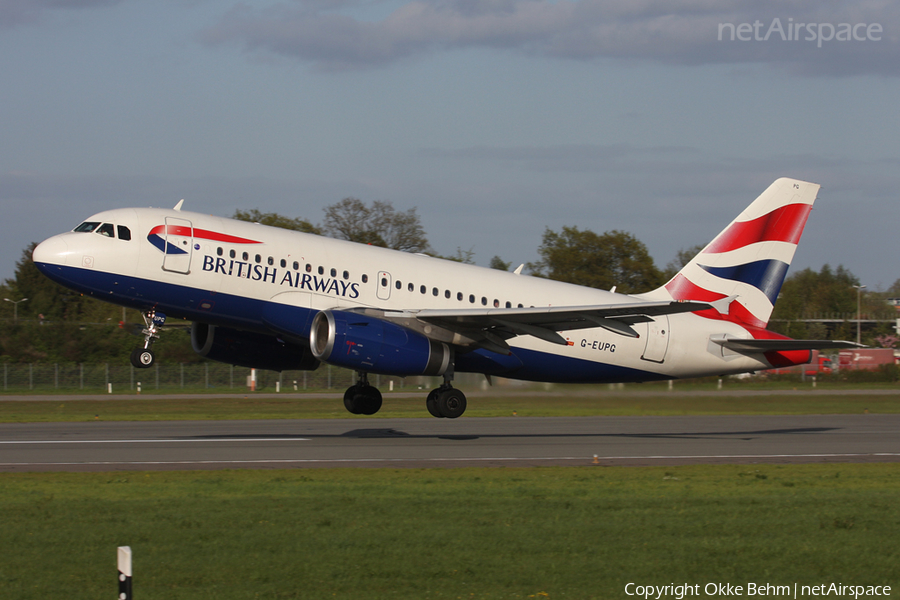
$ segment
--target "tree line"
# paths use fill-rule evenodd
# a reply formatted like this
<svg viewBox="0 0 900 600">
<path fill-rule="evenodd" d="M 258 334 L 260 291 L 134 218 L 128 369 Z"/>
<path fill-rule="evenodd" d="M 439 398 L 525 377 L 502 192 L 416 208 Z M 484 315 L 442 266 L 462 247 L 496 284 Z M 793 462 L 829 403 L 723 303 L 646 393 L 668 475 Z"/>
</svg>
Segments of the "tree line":
<svg viewBox="0 0 900 600">
<path fill-rule="evenodd" d="M 45 278 L 30 259 L 35 243 L 24 249 L 13 276 L 0 285 L 0 313 L 0 362 L 127 362 L 130 351 L 141 343 L 140 331 L 143 323 L 139 313 L 78 294 Z M 657 267 L 644 244 L 630 233 L 614 230 L 601 233 L 566 225 L 559 232 L 546 228 L 536 252 L 540 259 L 526 265 L 526 274 L 602 289 L 616 288 L 619 293 L 637 293 L 654 289 L 665 283 L 701 249 L 702 245 L 681 250 L 664 268 Z M 347 198 L 324 208 L 324 220 L 318 225 L 304 218 L 262 212 L 257 209 L 235 211 L 232 218 L 403 251 L 424 253 L 450 260 L 474 264 L 474 252 L 457 248 L 456 253 L 443 256 L 432 249 L 415 208 L 399 212 L 386 200 L 366 204 L 357 198 Z M 792 274 L 785 280 L 769 328 L 796 338 L 825 339 L 855 339 L 855 324 L 849 323 L 856 315 L 858 278 L 842 266 L 834 268 L 826 264 L 818 271 L 808 268 Z M 195 362 L 203 360 L 191 350 L 187 325 L 170 320 L 156 348 L 161 360 L 172 362 Z M 886 291 L 867 290 L 861 297 L 863 317 L 893 319 L 896 312 L 886 299 L 900 295 L 900 279 Z M 866 330 L 862 343 L 885 346 L 895 332 L 889 322 Z M 836 327 L 805 321 L 813 315 L 852 315 Z M 489 267 L 507 271 L 514 265 L 494 255 Z"/>
</svg>

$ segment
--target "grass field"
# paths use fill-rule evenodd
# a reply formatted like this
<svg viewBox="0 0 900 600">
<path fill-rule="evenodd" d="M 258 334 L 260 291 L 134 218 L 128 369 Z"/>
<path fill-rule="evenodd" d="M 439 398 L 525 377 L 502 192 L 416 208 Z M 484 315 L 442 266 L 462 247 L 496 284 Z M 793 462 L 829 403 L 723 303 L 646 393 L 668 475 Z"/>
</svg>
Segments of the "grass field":
<svg viewBox="0 0 900 600">
<path fill-rule="evenodd" d="M 116 546 L 132 546 L 136 599 L 365 598 L 626 598 L 624 584 L 731 583 L 891 585 L 900 591 L 900 464 L 853 465 L 705 466 L 626 468 L 587 467 L 522 469 L 330 470 L 28 474 L 0 475 L 0 597 L 21 600 L 50 598 L 85 599 L 114 598 Z"/>
<path fill-rule="evenodd" d="M 900 413 L 900 396 L 891 389 L 872 387 L 863 391 L 834 389 L 796 395 L 791 389 L 736 389 L 718 393 L 715 389 L 669 392 L 662 388 L 642 387 L 633 393 L 609 392 L 604 386 L 583 387 L 546 392 L 471 392 L 466 417 L 529 416 L 771 414 L 831 414 Z M 255 395 L 249 394 L 207 395 L 189 397 L 143 396 L 111 400 L 80 396 L 65 396 L 43 401 L 4 401 L 0 395 L 0 422 L 22 422 L 118 420 L 253 419 L 430 417 L 424 407 L 424 395 L 386 393 L 382 410 L 373 417 L 353 417 L 344 408 L 340 395 Z"/>
</svg>

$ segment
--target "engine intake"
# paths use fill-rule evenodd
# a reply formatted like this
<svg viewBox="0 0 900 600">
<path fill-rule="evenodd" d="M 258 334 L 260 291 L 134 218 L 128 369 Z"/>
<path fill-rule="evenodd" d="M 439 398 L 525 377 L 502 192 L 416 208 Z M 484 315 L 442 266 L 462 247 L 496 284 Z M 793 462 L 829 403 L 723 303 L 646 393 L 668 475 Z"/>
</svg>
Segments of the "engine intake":
<svg viewBox="0 0 900 600">
<path fill-rule="evenodd" d="M 448 345 L 430 339 L 419 333 L 385 320 L 352 312 L 327 310 L 315 314 L 310 333 L 310 347 L 314 356 L 320 361 L 360 371 L 404 376 L 411 375 L 443 375 L 449 366 L 451 355 Z"/>
<path fill-rule="evenodd" d="M 233 365 L 278 371 L 291 370 L 314 370 L 321 364 L 303 347 L 286 343 L 272 336 L 195 322 L 191 326 L 191 341 L 194 351 L 206 358 Z"/>
</svg>

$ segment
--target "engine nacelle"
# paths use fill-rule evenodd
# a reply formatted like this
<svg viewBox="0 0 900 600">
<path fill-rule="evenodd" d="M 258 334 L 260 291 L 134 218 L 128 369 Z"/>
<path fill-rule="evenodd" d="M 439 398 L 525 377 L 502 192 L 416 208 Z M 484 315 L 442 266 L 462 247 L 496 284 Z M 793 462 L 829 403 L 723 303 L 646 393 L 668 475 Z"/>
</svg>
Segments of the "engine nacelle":
<svg viewBox="0 0 900 600">
<path fill-rule="evenodd" d="M 310 347 L 314 356 L 320 361 L 360 371 L 406 376 L 411 375 L 442 375 L 447 370 L 451 356 L 450 349 L 446 344 L 432 340 L 419 333 L 382 319 L 351 312 L 327 310 L 315 314 L 310 333 Z"/>
<path fill-rule="evenodd" d="M 275 337 L 256 333 L 194 322 L 191 328 L 191 341 L 194 351 L 206 358 L 233 365 L 278 371 L 291 370 L 314 370 L 321 364 L 305 348 L 283 342 Z"/>
</svg>

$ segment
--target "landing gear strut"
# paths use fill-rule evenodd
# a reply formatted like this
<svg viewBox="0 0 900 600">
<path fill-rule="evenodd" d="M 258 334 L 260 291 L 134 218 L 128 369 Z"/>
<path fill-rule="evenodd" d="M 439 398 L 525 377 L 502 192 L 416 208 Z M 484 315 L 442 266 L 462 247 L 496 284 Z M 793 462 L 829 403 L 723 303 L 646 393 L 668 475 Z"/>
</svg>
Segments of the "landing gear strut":
<svg viewBox="0 0 900 600">
<path fill-rule="evenodd" d="M 347 389 L 344 395 L 344 404 L 346 409 L 353 414 L 372 415 L 378 412 L 382 405 L 382 396 L 379 390 L 368 383 L 367 373 L 361 371 L 357 373 L 358 378 L 356 384 Z"/>
<path fill-rule="evenodd" d="M 151 310 L 141 313 L 145 323 L 145 328 L 141 331 L 144 336 L 144 342 L 143 346 L 135 349 L 131 354 L 130 359 L 133 366 L 137 368 L 149 368 L 154 364 L 155 358 L 155 354 L 151 348 L 155 340 L 159 339 L 159 333 L 160 327 L 165 323 L 165 315 Z"/>
</svg>

